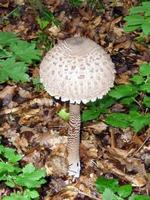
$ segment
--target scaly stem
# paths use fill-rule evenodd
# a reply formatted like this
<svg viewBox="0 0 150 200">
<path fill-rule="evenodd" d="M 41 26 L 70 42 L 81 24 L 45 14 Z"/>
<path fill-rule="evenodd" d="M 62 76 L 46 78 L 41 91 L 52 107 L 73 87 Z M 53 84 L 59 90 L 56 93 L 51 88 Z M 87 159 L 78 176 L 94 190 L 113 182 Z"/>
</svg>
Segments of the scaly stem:
<svg viewBox="0 0 150 200">
<path fill-rule="evenodd" d="M 70 104 L 70 119 L 69 123 L 68 138 L 68 158 L 69 168 L 68 172 L 69 176 L 79 177 L 80 175 L 80 158 L 79 153 L 80 135 L 80 126 L 81 122 L 80 117 L 80 105 L 76 104 Z"/>
</svg>

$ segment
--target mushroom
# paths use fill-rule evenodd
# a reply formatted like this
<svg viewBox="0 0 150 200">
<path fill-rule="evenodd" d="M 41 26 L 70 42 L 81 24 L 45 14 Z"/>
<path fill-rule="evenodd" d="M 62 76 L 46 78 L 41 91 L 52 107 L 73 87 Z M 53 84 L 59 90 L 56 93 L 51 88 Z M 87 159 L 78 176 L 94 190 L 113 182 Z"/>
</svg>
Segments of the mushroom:
<svg viewBox="0 0 150 200">
<path fill-rule="evenodd" d="M 68 161 L 69 167 L 68 172 L 69 176 L 78 177 L 80 176 L 80 158 L 79 154 L 80 134 L 80 126 L 81 122 L 80 117 L 80 104 L 83 103 L 85 104 L 90 101 L 94 102 L 97 98 L 100 99 L 113 87 L 115 77 L 115 73 L 114 66 L 111 60 L 109 55 L 96 43 L 90 39 L 83 37 L 75 36 L 77 37 L 72 37 L 60 42 L 51 49 L 46 55 L 41 63 L 40 68 L 40 77 L 43 84 L 46 90 L 49 94 L 57 99 L 61 98 L 62 102 L 69 101 L 70 103 L 70 115 L 68 135 L 68 143 L 67 147 L 68 151 Z"/>
</svg>

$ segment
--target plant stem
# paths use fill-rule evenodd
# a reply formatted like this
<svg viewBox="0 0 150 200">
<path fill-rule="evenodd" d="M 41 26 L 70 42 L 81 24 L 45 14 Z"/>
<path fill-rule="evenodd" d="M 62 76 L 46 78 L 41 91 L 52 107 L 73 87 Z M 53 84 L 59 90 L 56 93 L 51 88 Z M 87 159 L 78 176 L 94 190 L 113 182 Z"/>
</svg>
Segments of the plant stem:
<svg viewBox="0 0 150 200">
<path fill-rule="evenodd" d="M 80 135 L 80 126 L 81 122 L 80 117 L 80 105 L 76 104 L 70 104 L 70 117 L 68 133 L 68 158 L 69 168 L 68 172 L 69 176 L 79 177 L 80 175 L 80 158 L 79 153 Z"/>
</svg>

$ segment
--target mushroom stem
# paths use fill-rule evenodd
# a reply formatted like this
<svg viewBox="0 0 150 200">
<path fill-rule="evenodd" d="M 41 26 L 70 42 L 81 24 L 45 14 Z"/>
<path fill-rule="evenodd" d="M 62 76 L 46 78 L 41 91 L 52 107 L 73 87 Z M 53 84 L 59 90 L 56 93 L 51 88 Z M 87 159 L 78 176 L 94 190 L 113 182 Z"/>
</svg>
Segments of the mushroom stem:
<svg viewBox="0 0 150 200">
<path fill-rule="evenodd" d="M 80 126 L 81 122 L 80 117 L 80 105 L 78 104 L 71 104 L 70 102 L 70 119 L 69 123 L 68 138 L 68 160 L 69 168 L 68 172 L 69 176 L 79 177 L 80 175 L 80 158 L 79 153 L 80 135 Z"/>
</svg>

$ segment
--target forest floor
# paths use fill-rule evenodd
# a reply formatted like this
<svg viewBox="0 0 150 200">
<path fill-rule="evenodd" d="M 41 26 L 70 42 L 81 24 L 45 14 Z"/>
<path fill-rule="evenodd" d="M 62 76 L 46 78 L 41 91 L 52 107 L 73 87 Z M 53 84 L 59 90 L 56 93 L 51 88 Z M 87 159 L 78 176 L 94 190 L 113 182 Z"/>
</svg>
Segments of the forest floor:
<svg viewBox="0 0 150 200">
<path fill-rule="evenodd" d="M 0 134 L 2 138 L 3 144 L 16 148 L 18 152 L 24 155 L 20 165 L 31 162 L 36 166 L 40 168 L 45 167 L 47 174 L 47 181 L 40 190 L 40 199 L 43 200 L 74 200 L 102 199 L 101 195 L 96 191 L 95 182 L 97 178 L 103 175 L 109 178 L 118 178 L 121 184 L 130 183 L 135 186 L 133 192 L 143 194 L 149 194 L 150 182 L 147 174 L 150 170 L 150 139 L 149 141 L 150 128 L 146 128 L 139 134 L 135 134 L 131 128 L 120 129 L 109 126 L 103 121 L 103 115 L 96 121 L 83 123 L 82 127 L 80 151 L 81 155 L 81 165 L 82 169 L 80 178 L 73 182 L 67 176 L 66 148 L 67 138 L 67 130 L 68 124 L 56 114 L 63 108 L 68 108 L 68 104 L 54 99 L 47 94 L 44 90 L 37 92 L 32 83 L 16 84 L 10 81 L 0 85 Z M 135 40 L 139 33 L 125 33 L 123 29 L 124 21 L 123 17 L 127 15 L 130 8 L 138 3 L 138 1 L 130 0 L 114 1 L 115 3 L 105 0 L 102 8 L 98 10 L 89 8 L 88 6 L 72 7 L 65 1 L 55 0 L 44 0 L 44 4 L 54 15 L 60 22 L 60 26 L 51 24 L 44 30 L 40 30 L 39 26 L 36 21 L 36 16 L 40 9 L 37 4 L 25 2 L 22 0 L 3 0 L 0 3 L 0 13 L 3 18 L 7 16 L 4 24 L 1 20 L 0 29 L 2 31 L 15 32 L 23 39 L 28 41 L 35 40 L 41 48 L 43 54 L 51 44 L 55 44 L 59 40 L 64 39 L 77 34 L 83 35 L 90 38 L 102 46 L 111 56 L 116 68 L 116 77 L 115 84 L 125 84 L 129 82 L 130 77 L 138 71 L 138 65 L 144 61 L 150 62 L 149 48 Z M 39 76 L 39 63 L 35 66 L 30 66 L 29 74 L 34 77 Z M 121 104 L 116 103 L 109 111 L 120 111 L 124 109 Z M 50 43 L 46 40 L 39 39 L 39 35 L 42 31 L 48 36 Z M 10 191 L 2 185 L 0 187 L 0 195 L 9 193 Z M 9 15 L 15 8 L 19 8 L 19 15 Z"/>
</svg>

